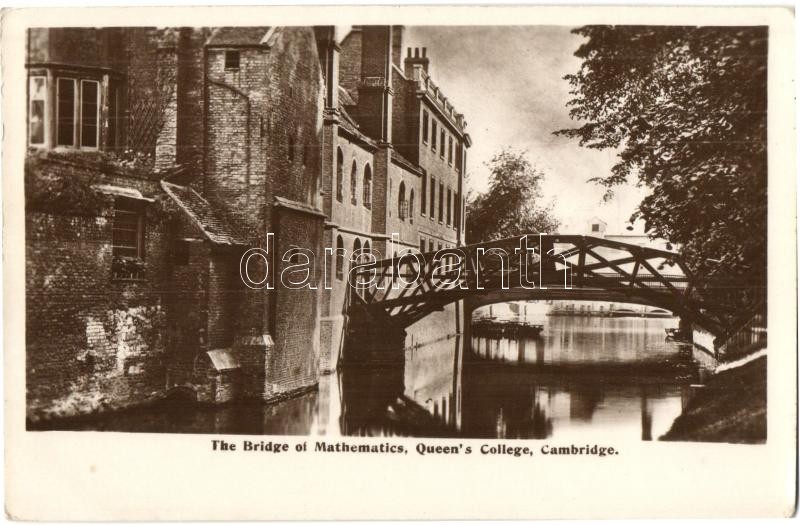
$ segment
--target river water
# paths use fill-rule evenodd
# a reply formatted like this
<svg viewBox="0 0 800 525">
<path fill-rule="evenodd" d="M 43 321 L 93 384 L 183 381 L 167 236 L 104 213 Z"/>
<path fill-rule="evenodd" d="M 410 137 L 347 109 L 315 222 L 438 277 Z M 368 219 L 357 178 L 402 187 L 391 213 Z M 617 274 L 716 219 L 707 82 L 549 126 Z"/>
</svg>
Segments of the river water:
<svg viewBox="0 0 800 525">
<path fill-rule="evenodd" d="M 539 337 L 513 340 L 472 337 L 468 342 L 460 335 L 443 335 L 406 348 L 404 364 L 387 370 L 348 369 L 322 377 L 318 391 L 272 405 L 249 403 L 214 408 L 178 403 L 167 403 L 75 422 L 63 429 L 157 432 L 353 436 L 432 436 L 478 438 L 567 438 L 579 443 L 620 438 L 654 440 L 666 433 L 689 399 L 693 384 L 700 382 L 705 372 L 692 356 L 692 348 L 665 340 L 665 328 L 677 326 L 677 319 L 573 317 L 542 317 L 545 330 Z"/>
</svg>

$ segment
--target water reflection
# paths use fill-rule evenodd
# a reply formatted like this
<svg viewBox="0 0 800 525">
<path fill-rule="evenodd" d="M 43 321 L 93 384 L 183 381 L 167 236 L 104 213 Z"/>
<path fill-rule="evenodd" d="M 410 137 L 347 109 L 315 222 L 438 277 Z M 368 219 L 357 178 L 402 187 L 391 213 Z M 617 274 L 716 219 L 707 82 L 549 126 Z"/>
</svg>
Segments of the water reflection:
<svg viewBox="0 0 800 525">
<path fill-rule="evenodd" d="M 667 431 L 689 398 L 690 384 L 698 381 L 698 369 L 689 348 L 664 340 L 664 330 L 677 322 L 669 319 L 550 317 L 540 338 L 513 340 L 443 336 L 406 348 L 404 366 L 373 369 L 364 366 L 323 377 L 318 391 L 273 405 L 242 404 L 217 408 L 170 404 L 74 423 L 74 428 L 98 430 L 304 435 L 403 436 L 458 436 L 474 438 L 567 438 L 583 444 L 594 439 L 656 439 Z M 418 333 L 415 341 L 425 340 Z"/>
</svg>

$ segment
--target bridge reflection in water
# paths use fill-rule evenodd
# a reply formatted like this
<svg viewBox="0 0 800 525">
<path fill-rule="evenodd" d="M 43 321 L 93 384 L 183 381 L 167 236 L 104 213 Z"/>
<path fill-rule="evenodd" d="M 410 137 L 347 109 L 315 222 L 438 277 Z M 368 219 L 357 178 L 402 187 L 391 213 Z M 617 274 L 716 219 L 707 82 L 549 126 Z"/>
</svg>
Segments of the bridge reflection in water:
<svg viewBox="0 0 800 525">
<path fill-rule="evenodd" d="M 664 328 L 676 325 L 676 319 L 547 317 L 541 338 L 516 340 L 475 338 L 465 342 L 463 336 L 436 334 L 433 321 L 421 330 L 410 329 L 404 361 L 396 367 L 346 368 L 339 373 L 323 377 L 318 391 L 273 405 L 246 404 L 214 408 L 167 405 L 118 416 L 106 416 L 79 424 L 83 429 L 137 431 L 251 434 L 456 437 L 485 438 L 565 438 L 579 443 L 613 439 L 657 439 L 665 433 L 688 401 L 691 384 L 698 382 L 701 370 L 693 360 L 691 349 L 665 340 Z"/>
</svg>

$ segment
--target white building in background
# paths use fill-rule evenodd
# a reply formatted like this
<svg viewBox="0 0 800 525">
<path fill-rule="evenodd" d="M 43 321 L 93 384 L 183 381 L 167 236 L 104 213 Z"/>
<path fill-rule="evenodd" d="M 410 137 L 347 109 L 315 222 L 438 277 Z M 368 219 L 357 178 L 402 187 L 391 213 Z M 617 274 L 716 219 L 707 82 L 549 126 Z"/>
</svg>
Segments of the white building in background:
<svg viewBox="0 0 800 525">
<path fill-rule="evenodd" d="M 575 301 L 553 300 L 545 302 L 548 306 L 547 315 L 620 317 L 627 316 L 671 317 L 671 313 L 661 308 L 642 305 L 604 301 Z M 658 239 L 650 239 L 644 232 L 624 231 L 617 233 L 608 232 L 607 223 L 598 217 L 593 217 L 587 224 L 584 234 L 590 236 L 630 244 L 668 251 L 675 251 L 675 247 L 666 240 Z M 598 254 L 610 260 L 616 257 L 619 253 L 611 248 L 595 248 Z M 622 269 L 629 272 L 633 271 L 633 262 L 626 265 L 619 265 Z M 677 266 L 671 266 L 668 271 L 672 273 L 683 274 Z M 646 269 L 639 267 L 639 274 L 649 273 Z"/>
</svg>

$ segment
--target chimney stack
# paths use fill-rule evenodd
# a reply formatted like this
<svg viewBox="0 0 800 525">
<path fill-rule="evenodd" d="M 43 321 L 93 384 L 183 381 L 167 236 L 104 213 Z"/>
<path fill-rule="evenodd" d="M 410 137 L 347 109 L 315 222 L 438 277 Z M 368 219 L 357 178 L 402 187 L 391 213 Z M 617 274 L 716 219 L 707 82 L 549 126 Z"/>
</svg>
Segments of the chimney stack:
<svg viewBox="0 0 800 525">
<path fill-rule="evenodd" d="M 420 65 L 426 73 L 428 72 L 429 62 L 427 55 L 427 48 L 409 48 L 407 50 L 407 55 L 405 59 L 405 63 L 404 72 L 407 78 L 413 78 L 413 70 L 415 65 Z"/>
</svg>

